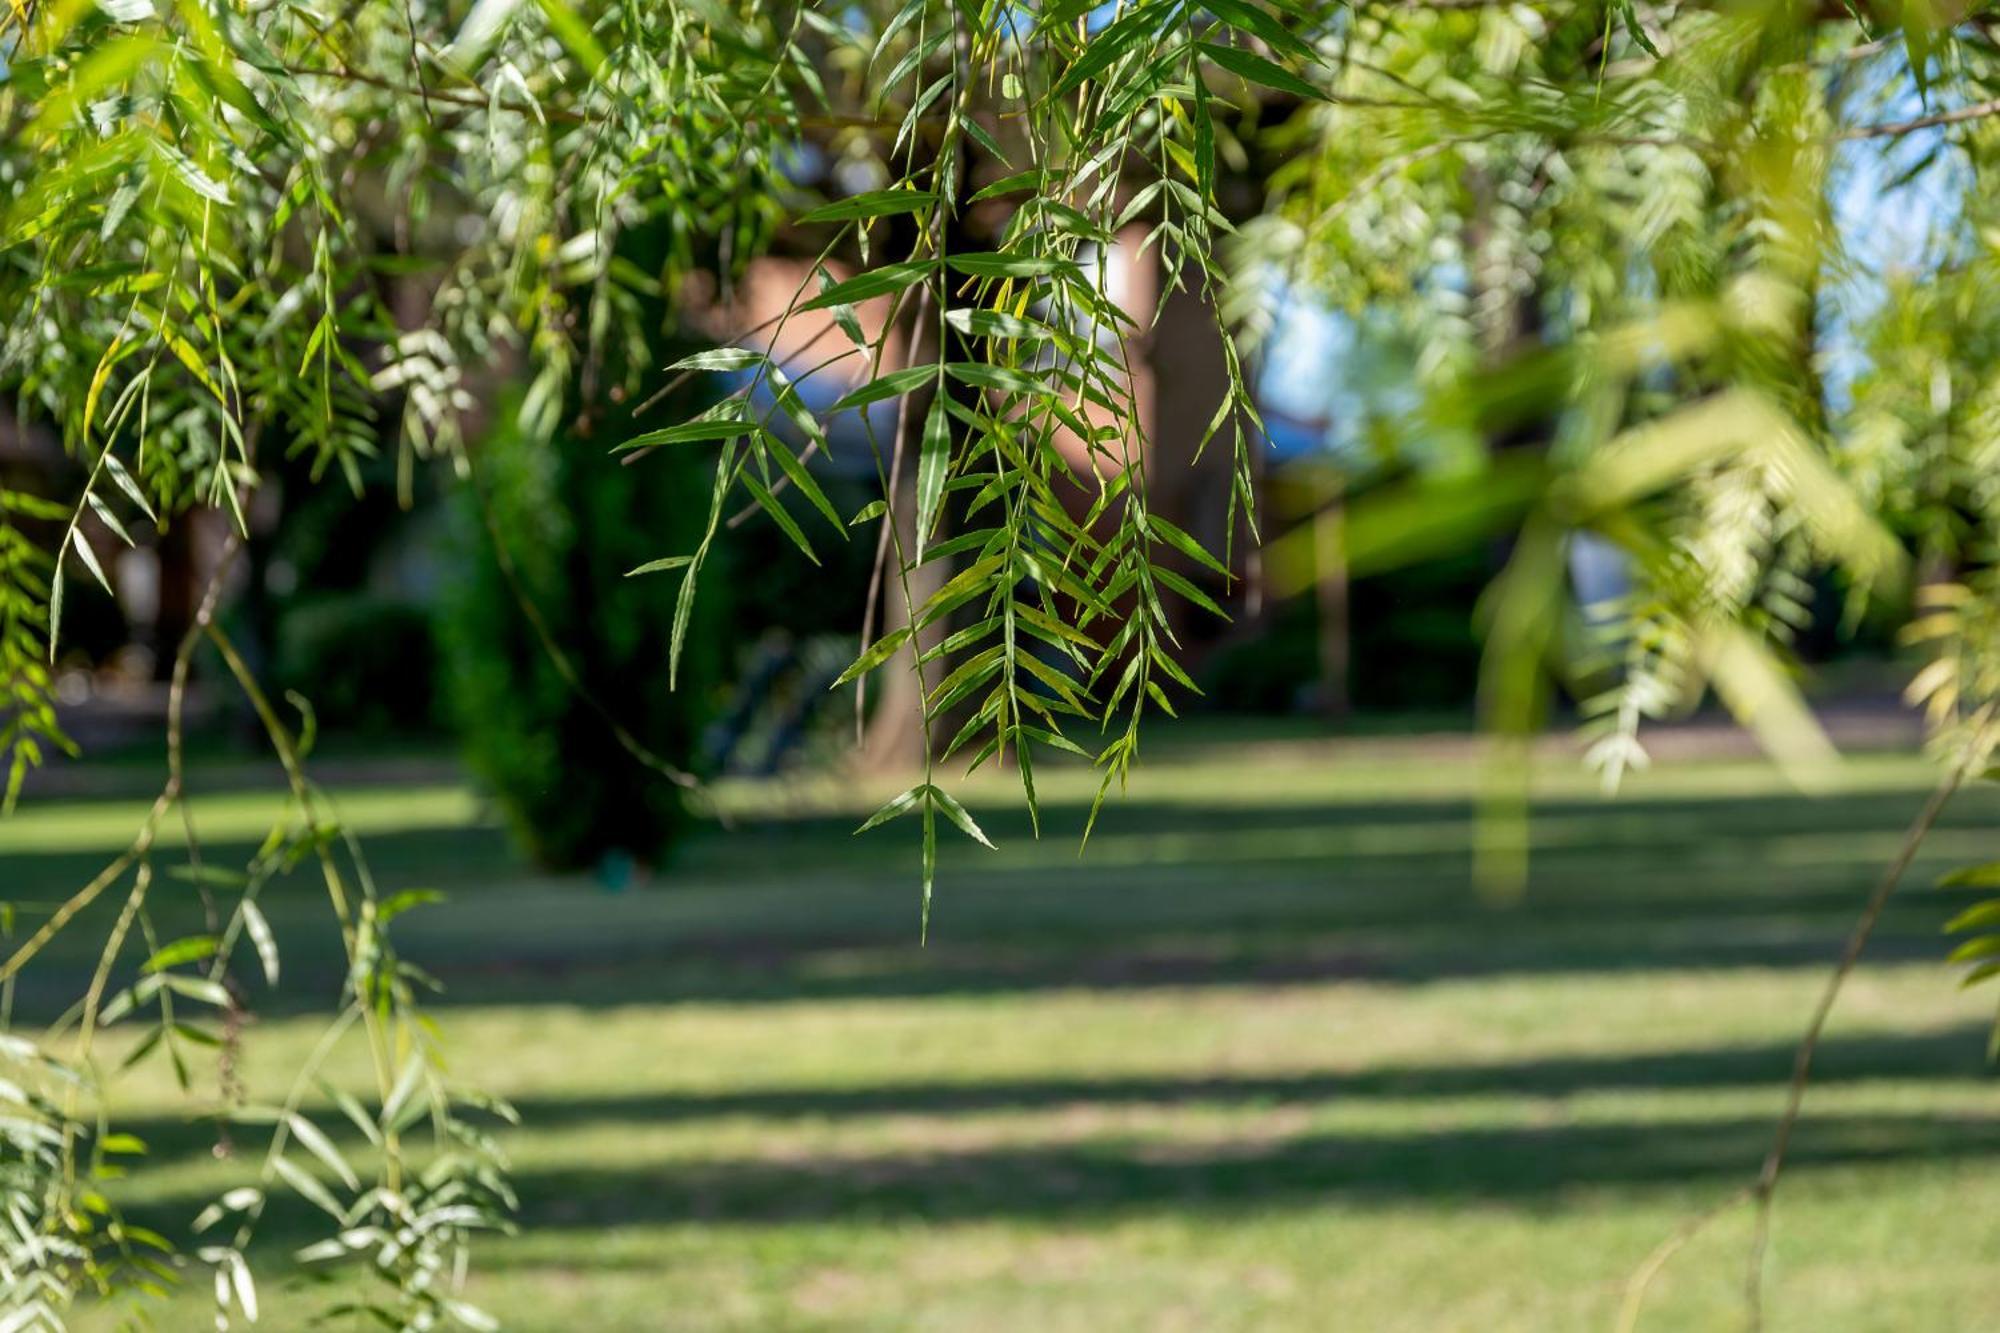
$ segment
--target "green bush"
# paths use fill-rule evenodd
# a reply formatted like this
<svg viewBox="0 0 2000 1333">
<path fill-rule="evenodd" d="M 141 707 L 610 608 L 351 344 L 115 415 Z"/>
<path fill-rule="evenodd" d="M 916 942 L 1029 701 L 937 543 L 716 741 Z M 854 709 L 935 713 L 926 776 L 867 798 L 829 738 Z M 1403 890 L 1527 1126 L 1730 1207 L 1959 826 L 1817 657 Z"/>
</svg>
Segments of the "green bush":
<svg viewBox="0 0 2000 1333">
<path fill-rule="evenodd" d="M 675 689 L 668 689 L 669 635 L 679 580 L 672 573 L 626 578 L 626 572 L 649 560 L 692 549 L 705 518 L 709 484 L 706 455 L 693 449 L 664 450 L 629 468 L 608 453 L 610 444 L 637 429 L 616 412 L 587 437 L 569 433 L 544 446 L 503 429 L 479 447 L 477 475 L 525 597 L 581 681 L 573 688 L 531 622 L 495 551 L 475 487 L 456 497 L 457 576 L 449 582 L 442 621 L 446 704 L 459 729 L 471 765 L 498 802 L 523 847 L 550 868 L 580 868 L 630 858 L 653 864 L 663 857 L 689 818 L 687 793 L 621 746 L 611 718 L 648 749 L 680 766 L 692 765 L 700 730 L 715 706 L 728 637 L 724 631 L 728 579 L 724 553 L 707 568 Z"/>
<path fill-rule="evenodd" d="M 413 601 L 360 590 L 320 594 L 283 610 L 277 619 L 273 675 L 282 688 L 297 691 L 310 700 L 321 728 L 399 734 L 427 730 L 435 724 L 434 697 L 437 652 L 430 611 Z"/>
</svg>

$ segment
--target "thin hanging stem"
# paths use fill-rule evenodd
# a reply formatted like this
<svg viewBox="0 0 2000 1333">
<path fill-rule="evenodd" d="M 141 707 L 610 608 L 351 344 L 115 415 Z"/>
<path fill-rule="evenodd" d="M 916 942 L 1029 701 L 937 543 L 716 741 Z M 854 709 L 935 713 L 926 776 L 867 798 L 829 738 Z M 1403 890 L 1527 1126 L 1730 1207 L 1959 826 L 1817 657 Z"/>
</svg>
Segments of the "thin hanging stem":
<svg viewBox="0 0 2000 1333">
<path fill-rule="evenodd" d="M 1861 912 L 1824 987 L 1796 1051 L 1784 1107 L 1756 1182 L 1750 1187 L 1755 1209 L 1755 1221 L 1746 1277 L 1746 1305 L 1749 1330 L 1758 1333 L 1763 1323 L 1763 1282 L 1774 1195 L 1801 1112 L 1816 1052 L 1835 1004 L 1888 903 L 1940 815 L 1969 775 L 1983 763 L 1989 750 L 1993 705 L 1987 705 L 1974 716 L 1964 747 L 1910 825 L 1897 852 L 1883 872 Z"/>
</svg>

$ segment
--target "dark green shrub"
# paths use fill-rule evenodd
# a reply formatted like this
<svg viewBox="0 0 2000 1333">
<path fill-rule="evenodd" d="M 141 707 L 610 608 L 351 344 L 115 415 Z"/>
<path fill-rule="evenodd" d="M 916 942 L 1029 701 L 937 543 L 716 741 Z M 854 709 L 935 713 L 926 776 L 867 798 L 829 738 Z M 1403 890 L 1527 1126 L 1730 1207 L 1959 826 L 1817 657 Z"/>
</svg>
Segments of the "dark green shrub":
<svg viewBox="0 0 2000 1333">
<path fill-rule="evenodd" d="M 627 571 L 652 559 L 693 549 L 705 518 L 709 489 L 708 455 L 697 449 L 666 449 L 629 468 L 609 453 L 610 445 L 638 429 L 615 412 L 587 437 L 565 432 L 545 446 L 503 429 L 479 446 L 476 475 L 521 587 L 582 682 L 581 691 L 569 684 L 521 605 L 493 546 L 477 488 L 468 486 L 456 499 L 456 576 L 448 580 L 443 621 L 444 693 L 474 771 L 491 790 L 523 846 L 538 862 L 557 869 L 661 859 L 688 819 L 687 793 L 623 748 L 602 708 L 644 746 L 680 766 L 693 764 L 701 727 L 714 708 L 729 637 L 725 631 L 728 555 L 719 552 L 705 572 L 675 691 L 668 688 L 669 637 L 678 580 L 672 573 L 626 578 Z"/>
<path fill-rule="evenodd" d="M 273 675 L 282 688 L 297 691 L 311 701 L 318 724 L 324 729 L 405 734 L 435 725 L 434 694 L 437 655 L 432 613 L 416 602 L 361 590 L 316 595 L 284 609 L 277 618 Z"/>
</svg>

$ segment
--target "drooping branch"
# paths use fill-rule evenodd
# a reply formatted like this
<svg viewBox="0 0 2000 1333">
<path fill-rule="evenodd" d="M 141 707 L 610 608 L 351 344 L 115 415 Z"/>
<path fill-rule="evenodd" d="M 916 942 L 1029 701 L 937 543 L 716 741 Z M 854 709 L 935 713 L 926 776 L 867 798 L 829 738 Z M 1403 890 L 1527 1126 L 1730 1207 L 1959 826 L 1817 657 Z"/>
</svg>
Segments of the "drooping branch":
<svg viewBox="0 0 2000 1333">
<path fill-rule="evenodd" d="M 1902 136 L 1924 130 L 1984 119 L 2000 113 L 2000 99 L 1992 99 L 1949 111 L 1930 114 L 1899 121 L 1857 126 L 1842 131 L 1833 136 L 1838 141 L 1858 141 Z"/>
</svg>

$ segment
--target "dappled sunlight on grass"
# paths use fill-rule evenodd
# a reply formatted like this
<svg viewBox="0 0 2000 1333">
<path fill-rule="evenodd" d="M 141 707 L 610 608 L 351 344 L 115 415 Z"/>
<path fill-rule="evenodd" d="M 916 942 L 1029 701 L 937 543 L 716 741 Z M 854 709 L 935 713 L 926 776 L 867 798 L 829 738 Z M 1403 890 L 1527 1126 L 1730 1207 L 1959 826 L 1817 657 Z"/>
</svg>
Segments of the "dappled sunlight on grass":
<svg viewBox="0 0 2000 1333">
<path fill-rule="evenodd" d="M 69 852 L 115 853 L 129 843 L 151 801 L 124 799 L 83 802 L 28 802 L 17 819 L 0 822 L 0 858 Z M 463 785 L 375 786 L 338 792 L 328 801 L 344 825 L 360 835 L 457 829 L 480 821 L 480 804 Z M 287 806 L 284 796 L 276 791 L 234 791 L 196 795 L 189 803 L 195 811 L 196 834 L 205 842 L 234 843 L 259 841 Z M 163 849 L 185 846 L 186 830 L 179 818 L 163 822 L 157 841 Z"/>
<path fill-rule="evenodd" d="M 518 1102 L 527 1123 L 506 1135 L 520 1177 L 525 1234 L 489 1245 L 475 1295 L 521 1330 L 1320 1328 L 1608 1328 L 1625 1276 L 1683 1218 L 1749 1180 L 1766 1146 L 1796 1038 L 1827 960 L 1930 776 L 1911 756 L 1862 756 L 1839 793 L 1803 799 L 1747 761 L 1665 766 L 1608 804 L 1572 775 L 1542 782 L 1529 893 L 1514 909 L 1485 905 L 1469 887 L 1470 774 L 1420 742 L 1369 741 L 1358 771 L 1264 738 L 1252 747 L 1172 750 L 1106 818 L 1092 847 L 1028 837 L 1024 817 L 989 784 L 983 816 L 1002 850 L 951 849 L 927 950 L 915 941 L 914 849 L 896 827 L 853 840 L 852 794 L 808 798 L 797 783 L 738 800 L 736 832 L 703 832 L 652 882 L 621 894 L 520 869 L 471 796 L 454 787 L 377 785 L 343 793 L 387 887 L 435 885 L 449 898 L 398 923 L 404 950 L 448 983 L 446 1021 L 457 1072 Z M 1999 803 L 1977 791 L 1951 813 L 1831 1028 L 1779 1208 L 1772 1328 L 1960 1328 L 2000 1320 L 1988 1269 L 2000 1222 L 2000 1096 L 1983 1056 L 1988 1004 L 1953 988 L 1938 931 L 1953 902 L 1923 887 L 1930 866 L 1982 854 Z M 320 1031 L 314 1012 L 338 982 L 338 952 L 313 885 L 283 881 L 265 899 L 286 954 L 287 990 L 262 995 L 242 1070 L 254 1092 L 275 1091 Z M 152 1143 L 152 1169 L 125 1196 L 140 1218 L 169 1229 L 247 1172 L 148 1063 L 123 1082 L 117 1113 Z M 1737 1320 L 1746 1227 L 1729 1217 L 1674 1261 L 1649 1307 L 1645 1329 L 1707 1330 Z M 11 881 L 56 894 L 116 804 L 31 806 L 0 858 Z M 254 839 L 275 801 L 237 791 L 204 827 L 217 839 Z M 1056 812 L 1087 799 L 1086 774 L 1054 772 L 1042 785 Z M 265 1245 L 303 1235 L 296 1208 L 276 1208 Z M 166 1312 L 167 1329 L 206 1327 L 192 1294 Z M 285 1328 L 301 1296 L 274 1288 L 266 1320 Z M 53 1002 L 74 975 L 29 984 L 21 1003 Z M 358 1050 L 335 1059 L 335 1081 L 364 1081 Z"/>
</svg>

